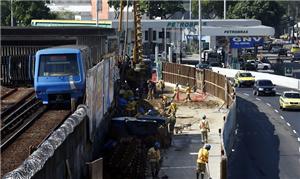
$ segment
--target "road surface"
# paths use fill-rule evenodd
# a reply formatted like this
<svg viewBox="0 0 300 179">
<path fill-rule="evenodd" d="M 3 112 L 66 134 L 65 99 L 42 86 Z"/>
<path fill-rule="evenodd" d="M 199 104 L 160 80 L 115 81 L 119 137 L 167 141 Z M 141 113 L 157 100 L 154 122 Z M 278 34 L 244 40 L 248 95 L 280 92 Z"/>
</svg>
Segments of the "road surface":
<svg viewBox="0 0 300 179">
<path fill-rule="evenodd" d="M 251 88 L 241 88 L 237 89 L 237 122 L 238 126 L 236 136 L 234 148 L 228 162 L 229 166 L 228 171 L 228 178 L 231 179 L 254 179 L 252 178 L 274 179 L 278 178 L 285 179 L 293 179 L 300 178 L 300 140 L 299 136 L 300 130 L 300 111 L 281 111 L 278 104 L 279 96 L 283 91 L 288 89 L 277 87 L 278 94 L 276 97 L 254 96 Z"/>
</svg>

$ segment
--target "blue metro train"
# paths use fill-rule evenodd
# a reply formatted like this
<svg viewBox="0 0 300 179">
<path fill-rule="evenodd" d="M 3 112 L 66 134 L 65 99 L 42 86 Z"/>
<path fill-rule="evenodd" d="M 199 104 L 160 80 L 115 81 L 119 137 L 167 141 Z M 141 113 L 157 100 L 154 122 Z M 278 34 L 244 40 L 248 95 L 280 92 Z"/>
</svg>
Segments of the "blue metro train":
<svg viewBox="0 0 300 179">
<path fill-rule="evenodd" d="M 36 58 L 34 78 L 34 86 L 37 98 L 42 100 L 43 104 L 54 104 L 70 102 L 72 111 L 75 109 L 76 103 L 81 102 L 84 97 L 85 93 L 86 74 L 88 69 L 89 69 L 93 66 L 93 62 L 91 56 L 90 48 L 86 46 L 69 45 L 67 46 L 61 46 L 55 47 L 39 50 L 36 54 Z"/>
</svg>

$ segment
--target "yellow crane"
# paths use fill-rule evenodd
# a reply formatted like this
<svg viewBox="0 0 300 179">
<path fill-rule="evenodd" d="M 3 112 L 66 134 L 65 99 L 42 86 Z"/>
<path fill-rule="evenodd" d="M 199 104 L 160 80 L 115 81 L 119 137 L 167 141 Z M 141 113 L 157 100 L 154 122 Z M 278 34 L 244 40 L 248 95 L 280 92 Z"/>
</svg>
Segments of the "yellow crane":
<svg viewBox="0 0 300 179">
<path fill-rule="evenodd" d="M 137 64 L 141 62 L 143 57 L 143 56 L 142 35 L 141 20 L 142 18 L 140 8 L 140 2 L 135 0 L 133 2 L 134 24 L 134 39 L 133 56 L 133 60 L 134 64 Z M 118 31 L 122 33 L 123 16 L 124 3 L 123 0 L 120 0 L 120 9 L 119 22 Z M 127 43 L 127 40 L 124 41 Z M 126 45 L 125 43 L 125 47 L 126 49 Z"/>
</svg>

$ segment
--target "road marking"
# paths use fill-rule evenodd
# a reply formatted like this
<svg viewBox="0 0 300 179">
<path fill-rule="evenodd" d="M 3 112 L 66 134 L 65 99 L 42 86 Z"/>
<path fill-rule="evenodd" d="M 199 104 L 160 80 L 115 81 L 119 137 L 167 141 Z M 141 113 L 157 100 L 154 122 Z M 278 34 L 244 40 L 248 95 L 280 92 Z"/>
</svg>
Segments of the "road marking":
<svg viewBox="0 0 300 179">
<path fill-rule="evenodd" d="M 246 93 L 242 93 L 246 96 L 248 96 L 250 95 Z"/>
<path fill-rule="evenodd" d="M 300 138 L 298 136 L 298 142 L 300 142 Z"/>
<path fill-rule="evenodd" d="M 191 155 L 198 155 L 198 153 L 194 152 L 192 153 L 189 154 Z"/>
<path fill-rule="evenodd" d="M 193 166 L 181 166 L 179 167 L 161 167 L 162 170 L 171 169 L 187 169 L 192 168 L 192 169 L 197 167 Z"/>
<path fill-rule="evenodd" d="M 261 101 L 261 99 L 260 98 L 256 98 L 256 100 Z"/>
<path fill-rule="evenodd" d="M 288 126 L 292 126 L 288 123 L 287 124 Z"/>
<path fill-rule="evenodd" d="M 279 111 L 275 109 L 276 110 L 274 110 L 277 114 Z"/>
<path fill-rule="evenodd" d="M 269 103 L 265 103 L 270 107 L 271 107 L 271 104 Z"/>
<path fill-rule="evenodd" d="M 296 135 L 297 132 L 294 130 L 293 131 Z"/>
<path fill-rule="evenodd" d="M 279 117 L 282 119 L 284 119 L 284 117 L 282 116 Z"/>
</svg>

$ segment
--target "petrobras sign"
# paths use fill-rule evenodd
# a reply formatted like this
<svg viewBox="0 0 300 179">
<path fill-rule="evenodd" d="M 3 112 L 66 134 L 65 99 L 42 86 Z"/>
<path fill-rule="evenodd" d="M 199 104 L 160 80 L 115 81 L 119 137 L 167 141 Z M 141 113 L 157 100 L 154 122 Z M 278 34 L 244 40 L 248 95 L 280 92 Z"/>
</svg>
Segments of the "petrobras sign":
<svg viewBox="0 0 300 179">
<path fill-rule="evenodd" d="M 254 47 L 256 45 L 263 45 L 264 39 L 263 37 L 231 37 L 230 40 L 230 47 L 233 48 L 247 48 Z"/>
</svg>

